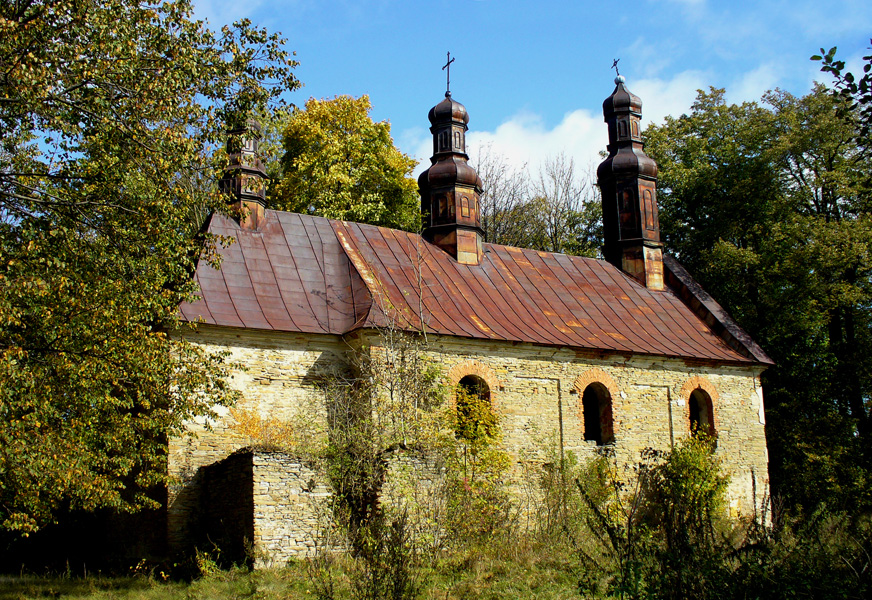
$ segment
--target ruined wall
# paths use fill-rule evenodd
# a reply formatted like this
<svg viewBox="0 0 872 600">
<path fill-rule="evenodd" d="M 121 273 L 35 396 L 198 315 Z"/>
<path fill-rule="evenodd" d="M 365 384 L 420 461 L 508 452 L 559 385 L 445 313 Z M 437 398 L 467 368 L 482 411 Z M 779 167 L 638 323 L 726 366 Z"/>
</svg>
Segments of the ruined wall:
<svg viewBox="0 0 872 600">
<path fill-rule="evenodd" d="M 230 383 L 243 394 L 236 408 L 257 413 L 265 418 L 270 416 L 287 420 L 305 410 L 326 419 L 322 396 L 315 386 L 319 378 L 343 370 L 345 366 L 345 345 L 337 336 L 290 334 L 201 326 L 199 332 L 190 336 L 191 340 L 204 345 L 209 350 L 230 352 L 228 360 L 245 368 L 233 370 Z M 200 503 L 202 474 L 198 474 L 201 468 L 220 461 L 238 449 L 252 445 L 253 441 L 233 431 L 234 421 L 228 409 L 217 407 L 218 418 L 211 421 L 201 419 L 188 423 L 189 434 L 169 441 L 168 471 L 171 479 L 167 516 L 168 542 L 171 553 L 183 550 L 192 546 L 195 532 L 191 531 Z"/>
<path fill-rule="evenodd" d="M 199 469 L 199 509 L 188 514 L 192 521 L 192 539 L 199 547 L 211 552 L 217 547 L 221 561 L 238 564 L 252 560 L 255 567 L 283 566 L 290 558 L 314 555 L 316 543 L 329 521 L 328 502 L 332 493 L 323 476 L 306 461 L 279 451 L 250 448 L 244 448 L 217 462 Z"/>
<path fill-rule="evenodd" d="M 315 552 L 317 540 L 322 537 L 329 522 L 329 501 L 332 491 L 324 476 L 304 461 L 281 452 L 258 451 L 253 454 L 254 556 L 256 567 L 282 566 L 289 560 L 297 557 L 312 556 Z"/>
</svg>

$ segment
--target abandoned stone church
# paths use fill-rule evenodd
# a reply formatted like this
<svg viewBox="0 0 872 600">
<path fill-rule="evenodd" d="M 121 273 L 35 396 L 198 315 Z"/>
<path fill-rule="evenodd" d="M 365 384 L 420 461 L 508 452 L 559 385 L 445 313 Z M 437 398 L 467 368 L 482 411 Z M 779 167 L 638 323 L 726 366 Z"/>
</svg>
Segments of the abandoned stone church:
<svg viewBox="0 0 872 600">
<path fill-rule="evenodd" d="M 617 77 L 615 90 L 602 104 L 609 135 L 608 155 L 598 169 L 604 221 L 603 260 L 484 243 L 479 201 L 483 183 L 467 160 L 465 137 L 469 118 L 465 107 L 448 95 L 429 112 L 433 142 L 432 165 L 418 178 L 424 226 L 422 234 L 265 209 L 256 139 L 250 139 L 234 157 L 223 184 L 233 195 L 240 219 L 212 215 L 207 231 L 235 240 L 223 249 L 220 270 L 201 263 L 195 275 L 201 289 L 200 301 L 180 307 L 184 320 L 201 322 L 194 339 L 207 347 L 229 351 L 231 360 L 246 366 L 231 378 L 243 397 L 240 406 L 263 416 L 285 417 L 322 396 L 313 379 L 317 372 L 347 363 L 361 343 L 378 344 L 378 329 L 388 326 L 428 331 L 428 355 L 440 365 L 449 386 L 472 383 L 488 398 L 499 421 L 504 449 L 519 463 L 533 443 L 533 432 L 557 437 L 563 451 L 589 458 L 600 445 L 611 445 L 619 461 L 633 463 L 645 447 L 666 450 L 698 428 L 717 437 L 716 452 L 731 477 L 728 500 L 732 514 L 748 514 L 768 483 L 761 374 L 772 361 L 675 260 L 662 252 L 657 211 L 655 162 L 644 153 L 640 134 L 641 102 Z M 189 423 L 193 436 L 170 440 L 169 471 L 175 479 L 168 501 L 168 538 L 172 549 L 191 544 L 195 520 L 238 546 L 252 543 L 265 561 L 281 561 L 311 551 L 315 522 L 310 501 L 330 494 L 323 478 L 291 455 L 246 449 L 246 439 L 234 432 L 232 415 L 224 410 L 209 428 L 204 422 Z"/>
</svg>

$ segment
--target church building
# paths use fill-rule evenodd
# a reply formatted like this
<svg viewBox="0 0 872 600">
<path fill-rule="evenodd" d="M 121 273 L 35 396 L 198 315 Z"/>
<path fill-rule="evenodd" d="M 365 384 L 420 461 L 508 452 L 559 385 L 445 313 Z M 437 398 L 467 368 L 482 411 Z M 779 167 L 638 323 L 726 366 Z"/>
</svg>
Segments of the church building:
<svg viewBox="0 0 872 600">
<path fill-rule="evenodd" d="M 760 374 L 773 362 L 661 246 L 657 207 L 657 164 L 644 153 L 640 127 L 641 103 L 620 77 L 602 108 L 609 135 L 608 155 L 596 171 L 602 196 L 604 235 L 602 260 L 484 243 L 479 200 L 483 185 L 466 154 L 467 110 L 449 94 L 428 113 L 434 148 L 430 167 L 418 177 L 424 226 L 421 234 L 264 208 L 264 172 L 253 137 L 234 155 L 222 185 L 231 195 L 239 217 L 211 216 L 207 232 L 234 240 L 223 249 L 220 270 L 201 262 L 194 276 L 201 289 L 201 300 L 180 307 L 184 320 L 201 323 L 191 339 L 210 348 L 229 352 L 229 360 L 245 366 L 231 377 L 241 396 L 240 407 L 268 418 L 288 418 L 302 406 L 323 405 L 318 375 L 349 364 L 349 354 L 378 341 L 378 331 L 387 327 L 428 334 L 427 354 L 439 365 L 449 386 L 473 386 L 489 400 L 502 432 L 502 444 L 517 465 L 528 456 L 536 436 L 551 436 L 582 460 L 595 455 L 599 447 L 610 446 L 620 464 L 634 464 L 644 449 L 667 450 L 697 430 L 716 438 L 716 453 L 730 477 L 728 500 L 732 515 L 750 514 L 769 486 Z M 191 422 L 192 435 L 170 441 L 169 541 L 172 548 L 185 547 L 204 526 L 237 550 L 247 542 L 265 564 L 311 553 L 317 520 L 312 501 L 331 494 L 322 476 L 294 456 L 248 448 L 234 428 L 234 415 L 222 409 L 216 422 Z"/>
</svg>

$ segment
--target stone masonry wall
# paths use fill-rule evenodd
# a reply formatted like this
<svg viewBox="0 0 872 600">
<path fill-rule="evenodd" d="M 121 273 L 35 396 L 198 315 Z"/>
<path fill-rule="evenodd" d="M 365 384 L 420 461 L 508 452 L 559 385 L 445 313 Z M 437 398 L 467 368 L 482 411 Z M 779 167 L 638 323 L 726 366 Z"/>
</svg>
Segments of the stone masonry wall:
<svg viewBox="0 0 872 600">
<path fill-rule="evenodd" d="M 642 449 L 666 450 L 690 433 L 689 397 L 696 388 L 704 389 L 712 398 L 717 439 L 717 454 L 731 479 L 727 497 L 732 515 L 751 514 L 768 493 L 768 457 L 765 438 L 763 399 L 758 366 L 715 366 L 678 359 L 647 356 L 606 356 L 570 349 L 432 336 L 429 355 L 443 366 L 450 385 L 467 375 L 477 375 L 487 382 L 500 424 L 505 448 L 513 456 L 520 477 L 523 462 L 545 462 L 548 440 L 561 440 L 565 452 L 573 452 L 582 461 L 595 455 L 596 443 L 584 440 L 584 425 L 581 402 L 585 386 L 600 382 L 611 394 L 614 430 L 614 449 L 619 464 L 631 465 L 639 461 Z M 362 336 L 369 345 L 378 345 L 377 335 L 367 334 Z"/>
<path fill-rule="evenodd" d="M 294 557 L 312 556 L 316 548 L 316 543 L 329 523 L 327 519 L 329 512 L 328 502 L 332 492 L 324 477 L 304 461 L 281 452 L 270 452 L 260 451 L 253 454 L 253 464 L 255 567 L 281 566 Z"/>
<path fill-rule="evenodd" d="M 318 378 L 345 369 L 345 345 L 339 337 L 324 335 L 278 334 L 270 332 L 201 326 L 199 332 L 189 338 L 213 351 L 229 351 L 228 361 L 245 367 L 233 371 L 230 384 L 243 393 L 236 409 L 257 412 L 262 418 L 272 417 L 288 420 L 301 410 L 312 410 L 326 419 L 322 398 L 315 385 Z M 194 535 L 191 529 L 199 504 L 201 478 L 197 476 L 200 469 L 223 459 L 238 449 L 252 445 L 253 441 L 233 431 L 234 421 L 228 409 L 218 406 L 216 420 L 199 419 L 188 424 L 189 435 L 169 440 L 168 470 L 171 480 L 168 503 L 168 544 L 172 553 L 191 547 Z"/>
<path fill-rule="evenodd" d="M 608 355 L 555 347 L 431 336 L 429 355 L 442 366 L 449 384 L 456 384 L 464 375 L 476 375 L 487 382 L 502 431 L 505 447 L 514 459 L 519 477 L 529 466 L 549 460 L 545 449 L 550 442 L 562 443 L 564 452 L 574 452 L 582 461 L 594 455 L 596 443 L 585 441 L 581 401 L 585 386 L 599 382 L 611 395 L 614 431 L 614 450 L 619 464 L 635 464 L 644 448 L 665 450 L 690 433 L 689 395 L 702 388 L 712 399 L 718 454 L 731 478 L 729 501 L 732 514 L 750 514 L 768 490 L 768 460 L 765 441 L 763 401 L 758 366 L 715 366 L 679 359 L 645 356 Z M 203 327 L 195 340 L 210 347 L 230 349 L 232 360 L 246 365 L 247 371 L 235 371 L 231 384 L 243 392 L 242 408 L 259 411 L 264 416 L 288 417 L 302 406 L 324 405 L 314 385 L 320 375 L 344 369 L 347 350 L 365 344 L 377 346 L 380 338 L 373 332 L 359 333 L 347 340 L 331 336 L 285 334 Z M 170 472 L 179 482 L 170 490 L 169 529 L 171 546 L 182 547 L 189 536 L 186 530 L 198 470 L 248 444 L 246 440 L 232 431 L 232 417 L 224 410 L 210 430 L 202 420 L 189 426 L 196 435 L 170 441 Z M 264 493 L 256 528 L 259 549 L 273 561 L 308 551 L 313 546 L 293 532 L 265 523 L 283 520 L 296 509 L 280 507 L 283 498 L 294 499 L 306 494 L 320 494 L 317 475 L 315 488 L 301 466 L 272 457 L 260 472 L 255 465 L 255 494 Z"/>
</svg>

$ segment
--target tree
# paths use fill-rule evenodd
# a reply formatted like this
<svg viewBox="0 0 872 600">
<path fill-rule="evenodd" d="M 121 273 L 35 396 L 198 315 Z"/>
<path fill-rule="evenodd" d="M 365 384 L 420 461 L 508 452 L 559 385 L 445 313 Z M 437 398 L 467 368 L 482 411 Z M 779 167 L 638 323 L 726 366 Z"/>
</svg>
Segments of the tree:
<svg viewBox="0 0 872 600">
<path fill-rule="evenodd" d="M 538 179 L 534 185 L 534 203 L 540 216 L 540 224 L 543 240 L 542 249 L 547 251 L 595 257 L 602 239 L 601 212 L 601 204 L 593 195 L 590 181 L 580 178 L 572 158 L 567 158 L 562 153 L 545 161 L 541 168 Z"/>
<path fill-rule="evenodd" d="M 870 352 L 872 281 L 872 223 L 861 181 L 870 164 L 856 141 L 854 125 L 840 118 L 841 102 L 819 85 L 801 99 L 777 90 L 764 96 L 767 107 L 754 102 L 728 106 L 720 89 L 700 93 L 690 113 L 646 130 L 647 149 L 660 166 L 659 197 L 665 244 L 777 362 L 763 374 L 767 411 L 767 434 L 774 487 L 794 503 L 812 507 L 818 502 L 863 504 L 871 500 L 866 465 L 870 444 Z"/>
<path fill-rule="evenodd" d="M 190 277 L 202 250 L 207 261 L 214 241 L 193 238 L 188 217 L 197 206 L 221 207 L 211 147 L 223 140 L 225 127 L 281 92 L 299 85 L 290 70 L 295 65 L 276 37 L 242 22 L 213 34 L 203 22 L 192 21 L 190 1 L 83 0 L 18 0 L 0 5 L 0 374 L 0 528 L 26 535 L 53 521 L 62 510 L 93 510 L 102 506 L 127 512 L 155 504 L 146 492 L 165 478 L 166 438 L 181 433 L 184 421 L 233 400 L 222 378 L 222 358 L 184 340 L 177 317 L 178 305 L 197 294 Z"/>
<path fill-rule="evenodd" d="M 845 61 L 835 59 L 837 47 L 832 47 L 828 52 L 821 48 L 821 55 L 812 55 L 811 60 L 822 61 L 821 71 L 831 73 L 836 81 L 832 92 L 834 96 L 841 98 L 846 101 L 842 106 L 841 115 L 858 122 L 857 139 L 858 144 L 868 152 L 872 147 L 872 103 L 872 53 L 863 57 L 863 76 L 856 76 L 851 72 L 845 71 Z"/>
<path fill-rule="evenodd" d="M 485 233 L 484 242 L 521 247 L 526 247 L 532 243 L 527 241 L 528 227 L 531 215 L 521 214 L 528 205 L 529 188 L 526 167 L 519 169 L 512 168 L 504 157 L 493 150 L 492 146 L 478 147 L 474 161 L 475 169 L 482 180 L 484 189 L 480 197 L 482 227 Z"/>
<path fill-rule="evenodd" d="M 270 193 L 269 204 L 278 209 L 415 231 L 420 228 L 420 211 L 416 182 L 410 175 L 416 163 L 392 144 L 389 122 L 374 123 L 369 115 L 371 104 L 367 95 L 356 99 L 349 96 L 339 96 L 331 100 L 310 99 L 303 110 L 294 110 L 284 130 L 284 155 L 282 159 L 282 175 Z"/>
</svg>

